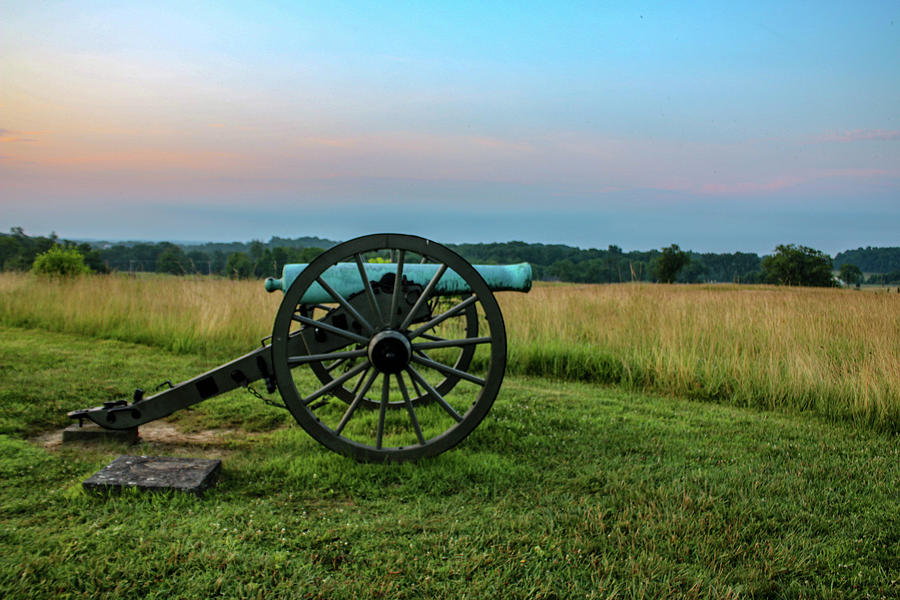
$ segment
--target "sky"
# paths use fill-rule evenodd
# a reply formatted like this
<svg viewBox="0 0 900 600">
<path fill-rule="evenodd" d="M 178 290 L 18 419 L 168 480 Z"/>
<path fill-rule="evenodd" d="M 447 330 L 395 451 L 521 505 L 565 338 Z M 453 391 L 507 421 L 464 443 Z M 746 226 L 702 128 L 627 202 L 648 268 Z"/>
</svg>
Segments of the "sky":
<svg viewBox="0 0 900 600">
<path fill-rule="evenodd" d="M 600 248 L 649 249 L 676 244 L 695 251 L 771 253 L 778 243 L 800 243 L 832 254 L 861 246 L 900 246 L 900 2 L 885 2 L 388 2 L 172 2 L 0 0 L 0 231 L 19 225 L 30 235 L 56 234 L 69 239 L 223 241 L 315 236 L 339 240 L 381 231 L 412 233 L 446 243 L 520 240 Z"/>
</svg>

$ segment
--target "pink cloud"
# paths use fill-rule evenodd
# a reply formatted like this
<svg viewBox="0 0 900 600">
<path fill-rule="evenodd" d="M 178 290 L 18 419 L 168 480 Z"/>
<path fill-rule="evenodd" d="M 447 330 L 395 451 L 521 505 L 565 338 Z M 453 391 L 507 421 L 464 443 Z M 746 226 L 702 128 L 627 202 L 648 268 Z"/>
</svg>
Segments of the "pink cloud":
<svg viewBox="0 0 900 600">
<path fill-rule="evenodd" d="M 65 153 L 48 157 L 42 160 L 43 164 L 59 168 L 79 168 L 156 170 L 161 169 L 187 170 L 196 169 L 200 170 L 233 169 L 240 161 L 240 155 L 227 152 L 202 152 L 158 150 L 120 151 L 109 151 Z"/>
<path fill-rule="evenodd" d="M 868 168 L 847 168 L 843 169 L 827 169 L 816 172 L 816 178 L 835 177 L 855 177 L 859 178 L 883 176 L 897 176 L 896 172 L 884 169 Z"/>
<path fill-rule="evenodd" d="M 775 192 L 801 185 L 832 179 L 868 179 L 885 176 L 892 177 L 900 176 L 900 172 L 871 168 L 846 168 L 842 169 L 828 169 L 816 170 L 794 175 L 785 175 L 761 181 L 737 182 L 719 182 L 700 185 L 699 191 L 705 194 L 728 195 L 739 195 L 759 193 Z"/>
<path fill-rule="evenodd" d="M 12 143 L 35 142 L 35 138 L 21 137 L 23 135 L 33 135 L 43 133 L 41 132 L 18 132 L 6 129 L 0 128 L 0 142 Z"/>
<path fill-rule="evenodd" d="M 822 142 L 848 142 L 878 140 L 879 141 L 889 141 L 900 140 L 900 130 L 868 130 L 859 129 L 829 134 L 815 138 L 815 141 Z"/>
<path fill-rule="evenodd" d="M 700 188 L 701 193 L 712 194 L 737 195 L 764 192 L 769 192 L 778 191 L 801 184 L 809 180 L 802 176 L 781 176 L 767 181 L 745 182 L 711 183 L 703 184 Z"/>
</svg>

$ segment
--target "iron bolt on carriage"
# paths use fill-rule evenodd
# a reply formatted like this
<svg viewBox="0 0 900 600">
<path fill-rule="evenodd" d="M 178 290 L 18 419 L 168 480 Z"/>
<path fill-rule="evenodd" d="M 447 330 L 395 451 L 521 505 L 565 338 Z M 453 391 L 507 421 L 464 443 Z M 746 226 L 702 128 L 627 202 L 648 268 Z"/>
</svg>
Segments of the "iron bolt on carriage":
<svg viewBox="0 0 900 600">
<path fill-rule="evenodd" d="M 71 418 L 88 419 L 107 429 L 129 429 L 236 388 L 262 380 L 271 394 L 278 389 L 286 408 L 310 435 L 333 451 L 367 462 L 398 462 L 437 455 L 462 441 L 487 415 L 499 391 L 505 370 L 507 349 L 505 325 L 493 291 L 529 291 L 532 271 L 529 264 L 473 266 L 450 249 L 424 238 L 399 234 L 376 234 L 353 239 L 329 249 L 307 265 L 285 265 L 281 279 L 266 280 L 267 291 L 283 290 L 284 296 L 275 317 L 271 342 L 237 359 L 147 398 L 138 389 L 131 403 L 123 400 L 69 413 Z"/>
</svg>

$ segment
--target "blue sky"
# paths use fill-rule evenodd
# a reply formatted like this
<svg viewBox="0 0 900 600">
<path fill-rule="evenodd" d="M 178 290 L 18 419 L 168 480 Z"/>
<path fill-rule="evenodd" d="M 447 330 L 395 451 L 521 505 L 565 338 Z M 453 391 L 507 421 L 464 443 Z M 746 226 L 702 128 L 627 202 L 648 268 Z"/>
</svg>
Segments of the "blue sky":
<svg viewBox="0 0 900 600">
<path fill-rule="evenodd" d="M 0 2 L 0 227 L 24 226 L 29 233 L 111 239 L 236 240 L 311 235 L 342 239 L 376 231 L 404 231 L 448 242 L 521 240 L 644 250 L 673 243 L 699 251 L 771 251 L 777 243 L 801 243 L 832 253 L 862 245 L 900 245 L 900 3 L 657 3 L 342 3 Z"/>
</svg>

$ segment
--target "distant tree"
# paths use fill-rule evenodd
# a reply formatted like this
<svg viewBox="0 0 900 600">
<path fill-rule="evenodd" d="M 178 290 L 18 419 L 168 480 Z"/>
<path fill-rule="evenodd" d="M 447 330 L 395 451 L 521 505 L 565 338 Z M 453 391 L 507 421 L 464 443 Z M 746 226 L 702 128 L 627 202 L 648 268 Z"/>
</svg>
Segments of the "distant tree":
<svg viewBox="0 0 900 600">
<path fill-rule="evenodd" d="M 17 239 L 10 235 L 0 235 L 0 270 L 4 270 L 7 262 L 15 257 L 20 252 L 21 246 L 20 242 Z"/>
<path fill-rule="evenodd" d="M 839 277 L 845 284 L 859 286 L 863 279 L 863 272 L 854 264 L 845 263 L 839 266 Z"/>
<path fill-rule="evenodd" d="M 288 249 L 284 247 L 276 247 L 271 250 L 271 255 L 274 271 L 274 276 L 276 277 L 280 276 L 284 266 L 287 262 L 289 254 Z"/>
<path fill-rule="evenodd" d="M 752 284 L 761 284 L 766 282 L 766 280 L 764 272 L 760 270 L 746 272 L 742 277 L 738 277 L 735 278 L 735 283 Z"/>
<path fill-rule="evenodd" d="M 174 245 L 170 245 L 160 253 L 157 259 L 157 266 L 156 271 L 160 273 L 168 273 L 178 275 L 183 275 L 189 272 L 189 262 L 187 257 L 182 249 Z"/>
<path fill-rule="evenodd" d="M 259 257 L 255 259 L 253 267 L 253 275 L 257 277 L 276 276 L 279 274 L 275 270 L 275 261 L 273 257 L 272 252 L 269 248 L 264 248 L 262 253 Z"/>
<path fill-rule="evenodd" d="M 109 269 L 103 260 L 99 251 L 93 249 L 90 244 L 82 243 L 76 246 L 77 250 L 83 255 L 85 264 L 90 268 L 92 272 L 99 273 L 108 273 Z"/>
<path fill-rule="evenodd" d="M 28 243 L 30 246 L 30 253 L 27 254 L 32 263 L 36 256 L 49 250 L 57 246 L 57 237 L 33 237 L 28 239 Z M 55 233 L 51 235 L 55 236 Z"/>
<path fill-rule="evenodd" d="M 218 250 L 214 250 L 212 253 L 212 273 L 223 273 L 226 263 L 227 257 L 224 251 Z"/>
<path fill-rule="evenodd" d="M 81 275 L 90 273 L 90 269 L 84 262 L 84 256 L 75 248 L 64 248 L 60 246 L 54 246 L 36 257 L 32 269 L 35 274 L 66 277 Z"/>
<path fill-rule="evenodd" d="M 839 268 L 842 264 L 847 263 L 857 265 L 863 272 L 878 273 L 885 273 L 900 270 L 900 247 L 867 247 L 838 253 L 834 259 L 834 265 Z"/>
<path fill-rule="evenodd" d="M 322 248 L 316 247 L 307 247 L 305 248 L 295 250 L 288 255 L 288 261 L 296 263 L 310 263 L 324 251 Z"/>
<path fill-rule="evenodd" d="M 675 281 L 680 270 L 690 262 L 690 258 L 688 254 L 680 249 L 677 244 L 673 244 L 668 247 L 662 249 L 660 254 L 655 263 L 655 273 L 657 280 L 663 283 L 671 283 Z"/>
<path fill-rule="evenodd" d="M 265 249 L 265 245 L 259 240 L 254 240 L 250 242 L 249 249 L 249 253 L 251 260 L 255 262 L 262 258 Z"/>
<path fill-rule="evenodd" d="M 886 285 L 900 283 L 900 271 L 894 271 L 887 273 L 873 274 L 868 278 L 867 283 L 872 284 Z"/>
<path fill-rule="evenodd" d="M 187 253 L 186 257 L 193 272 L 203 274 L 209 274 L 212 272 L 210 255 L 200 250 L 195 249 Z"/>
<path fill-rule="evenodd" d="M 131 258 L 142 266 L 141 270 L 152 270 L 160 254 L 167 248 L 174 245 L 165 243 L 159 244 L 152 244 L 141 243 L 134 245 L 131 249 Z"/>
<path fill-rule="evenodd" d="M 812 286 L 829 287 L 834 285 L 834 280 L 832 274 L 832 261 L 830 257 L 820 251 L 808 247 L 789 244 L 777 246 L 774 254 L 764 257 L 761 264 L 767 282 L 782 285 Z"/>
<path fill-rule="evenodd" d="M 551 278 L 562 281 L 574 281 L 576 277 L 576 266 L 571 259 L 564 259 L 554 262 L 549 268 L 548 273 Z"/>
<path fill-rule="evenodd" d="M 30 237 L 26 235 L 21 227 L 12 227 L 9 235 L 2 235 L 3 242 L 0 246 L 0 266 L 4 270 L 13 270 L 26 271 L 31 270 L 36 257 L 41 254 L 57 246 L 57 237 L 53 233 L 51 237 Z"/>
<path fill-rule="evenodd" d="M 707 281 L 709 278 L 709 271 L 707 266 L 703 264 L 702 260 L 695 260 L 692 258 L 688 264 L 681 270 L 678 279 L 680 281 L 688 283 L 701 283 Z"/>
<path fill-rule="evenodd" d="M 254 265 L 248 254 L 241 252 L 233 252 L 227 259 L 225 268 L 227 276 L 233 279 L 240 279 L 251 278 Z"/>
</svg>

